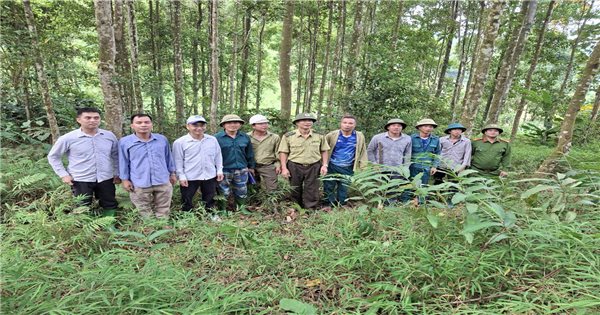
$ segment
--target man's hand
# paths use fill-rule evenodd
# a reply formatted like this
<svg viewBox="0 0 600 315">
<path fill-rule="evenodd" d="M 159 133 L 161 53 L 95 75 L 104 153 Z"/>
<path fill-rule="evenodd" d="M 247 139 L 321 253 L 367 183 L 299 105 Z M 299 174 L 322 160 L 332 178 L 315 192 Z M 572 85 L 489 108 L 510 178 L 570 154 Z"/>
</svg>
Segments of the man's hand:
<svg viewBox="0 0 600 315">
<path fill-rule="evenodd" d="M 276 166 L 275 171 L 277 175 L 281 174 L 281 168 L 280 166 Z"/>
<path fill-rule="evenodd" d="M 63 177 L 61 177 L 61 178 L 63 182 L 64 183 L 70 186 L 74 185 L 73 184 L 73 180 L 72 176 L 68 175 L 67 175 Z"/>
<path fill-rule="evenodd" d="M 180 180 L 179 182 L 181 187 L 188 187 L 188 181 L 186 180 Z"/>
<path fill-rule="evenodd" d="M 500 171 L 500 172 L 499 176 L 502 177 L 507 177 L 508 175 L 508 173 L 504 171 Z"/>
<path fill-rule="evenodd" d="M 327 173 L 328 169 L 327 165 L 322 165 L 320 169 L 320 172 L 321 176 L 325 176 Z"/>
<path fill-rule="evenodd" d="M 220 182 L 224 180 L 224 174 L 217 174 L 217 181 Z"/>
<path fill-rule="evenodd" d="M 119 176 L 114 176 L 113 179 L 113 183 L 116 184 L 120 184 L 122 182 Z"/>
<path fill-rule="evenodd" d="M 177 184 L 177 178 L 176 174 L 171 174 L 169 178 L 170 183 L 173 185 L 175 185 L 176 182 Z"/>
<path fill-rule="evenodd" d="M 129 192 L 133 192 L 134 188 L 132 182 L 128 180 L 122 180 L 122 184 L 124 189 L 125 190 Z"/>
<path fill-rule="evenodd" d="M 437 168 L 433 167 L 430 169 L 430 175 L 434 175 L 437 171 Z"/>
<path fill-rule="evenodd" d="M 281 174 L 284 178 L 288 178 L 290 177 L 290 173 L 288 169 L 287 168 L 282 168 L 281 173 Z"/>
</svg>

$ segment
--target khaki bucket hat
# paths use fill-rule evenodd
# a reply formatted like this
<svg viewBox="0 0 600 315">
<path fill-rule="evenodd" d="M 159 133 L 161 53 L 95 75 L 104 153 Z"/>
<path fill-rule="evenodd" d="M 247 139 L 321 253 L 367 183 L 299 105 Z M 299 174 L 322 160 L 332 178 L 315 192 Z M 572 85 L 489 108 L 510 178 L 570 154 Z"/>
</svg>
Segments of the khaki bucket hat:
<svg viewBox="0 0 600 315">
<path fill-rule="evenodd" d="M 228 114 L 223 117 L 220 123 L 220 126 L 223 126 L 224 123 L 231 122 L 239 122 L 242 124 L 246 123 L 237 115 L 233 114 Z"/>
<path fill-rule="evenodd" d="M 438 125 L 437 124 L 433 119 L 425 118 L 420 120 L 416 123 L 415 128 L 417 128 L 423 125 L 433 125 L 436 129 Z"/>
</svg>

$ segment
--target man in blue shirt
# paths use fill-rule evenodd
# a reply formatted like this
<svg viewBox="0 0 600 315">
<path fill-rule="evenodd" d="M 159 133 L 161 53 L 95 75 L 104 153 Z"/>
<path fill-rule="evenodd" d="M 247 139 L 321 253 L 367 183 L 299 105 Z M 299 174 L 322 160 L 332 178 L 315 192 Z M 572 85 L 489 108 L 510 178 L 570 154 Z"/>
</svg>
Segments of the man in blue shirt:
<svg viewBox="0 0 600 315">
<path fill-rule="evenodd" d="M 152 117 L 147 114 L 136 114 L 131 117 L 131 124 L 134 134 L 122 138 L 119 142 L 119 169 L 124 189 L 130 193 L 131 201 L 139 211 L 142 217 L 147 218 L 153 216 L 166 219 L 169 217 L 173 185 L 177 181 L 175 165 L 167 138 L 160 134 L 152 133 Z"/>
<path fill-rule="evenodd" d="M 99 200 L 100 205 L 103 209 L 103 215 L 114 216 L 118 205 L 115 196 L 115 184 L 120 183 L 118 172 L 118 141 L 112 132 L 99 128 L 101 120 L 100 111 L 95 108 L 79 108 L 76 120 L 81 127 L 60 137 L 53 146 L 48 155 L 48 160 L 55 173 L 60 176 L 63 182 L 71 187 L 74 196 L 84 195 L 83 205 L 91 205 L 93 195 Z M 62 155 L 67 155 L 68 163 L 67 169 L 63 166 Z"/>
<path fill-rule="evenodd" d="M 351 115 L 346 115 L 342 117 L 339 130 L 333 131 L 326 135 L 326 139 L 331 149 L 329 150 L 330 157 L 328 167 L 328 175 L 332 175 L 324 180 L 324 190 L 329 206 L 344 205 L 346 202 L 350 182 L 348 177 L 353 175 L 355 171 L 365 168 L 368 162 L 366 149 L 365 138 L 362 133 L 355 130 L 356 124 L 356 118 Z"/>
<path fill-rule="evenodd" d="M 437 126 L 434 120 L 425 118 L 416 123 L 417 133 L 412 134 L 412 155 L 410 168 L 410 176 L 413 178 L 422 173 L 421 184 L 427 185 L 429 182 L 430 176 L 436 173 L 439 162 L 439 155 L 441 150 L 439 137 L 431 133 Z M 419 201 L 415 199 L 415 204 Z"/>
<path fill-rule="evenodd" d="M 225 129 L 214 135 L 220 145 L 223 158 L 223 171 L 224 179 L 219 184 L 219 189 L 227 201 L 231 193 L 233 189 L 235 200 L 238 205 L 244 205 L 247 197 L 247 189 L 248 173 L 254 174 L 255 162 L 253 150 L 250 137 L 245 133 L 239 131 L 244 122 L 239 116 L 230 114 L 223 117 L 220 125 Z"/>
</svg>

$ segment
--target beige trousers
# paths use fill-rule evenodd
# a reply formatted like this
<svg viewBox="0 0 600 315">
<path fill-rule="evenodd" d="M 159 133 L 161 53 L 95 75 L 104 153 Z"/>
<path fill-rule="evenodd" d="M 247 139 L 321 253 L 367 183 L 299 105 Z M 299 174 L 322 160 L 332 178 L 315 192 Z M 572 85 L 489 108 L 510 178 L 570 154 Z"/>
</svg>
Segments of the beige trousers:
<svg viewBox="0 0 600 315">
<path fill-rule="evenodd" d="M 161 185 L 157 185 L 145 188 L 135 188 L 133 192 L 130 193 L 130 198 L 132 202 L 136 207 L 143 218 L 148 218 L 154 215 L 157 218 L 168 218 L 170 213 L 170 208 L 173 189 L 171 183 Z"/>
<path fill-rule="evenodd" d="M 262 166 L 258 166 L 255 168 L 256 174 L 256 178 L 260 183 L 262 188 L 267 192 L 273 191 L 277 189 L 277 177 L 275 163 L 270 165 Z"/>
</svg>

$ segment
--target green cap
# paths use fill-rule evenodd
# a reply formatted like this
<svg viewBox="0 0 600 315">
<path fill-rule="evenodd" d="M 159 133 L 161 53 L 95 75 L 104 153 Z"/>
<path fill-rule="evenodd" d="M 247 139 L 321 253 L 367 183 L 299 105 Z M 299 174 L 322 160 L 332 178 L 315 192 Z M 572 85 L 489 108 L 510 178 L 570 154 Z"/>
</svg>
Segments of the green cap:
<svg viewBox="0 0 600 315">
<path fill-rule="evenodd" d="M 301 113 L 297 115 L 296 115 L 293 121 L 294 125 L 297 121 L 304 120 L 310 120 L 316 123 L 317 119 L 313 114 L 309 113 Z"/>
<path fill-rule="evenodd" d="M 449 134 L 451 130 L 456 129 L 461 129 L 463 132 L 466 131 L 466 127 L 459 123 L 453 123 L 449 125 L 448 126 L 445 130 L 444 133 Z"/>
<path fill-rule="evenodd" d="M 394 118 L 389 120 L 388 121 L 384 127 L 385 130 L 388 130 L 389 125 L 394 124 L 401 124 L 403 129 L 404 129 L 408 126 L 407 125 L 402 119 Z"/>
<path fill-rule="evenodd" d="M 483 133 L 485 133 L 486 130 L 491 129 L 497 129 L 501 135 L 502 132 L 503 134 L 503 129 L 497 124 L 488 124 L 480 131 Z"/>
</svg>

